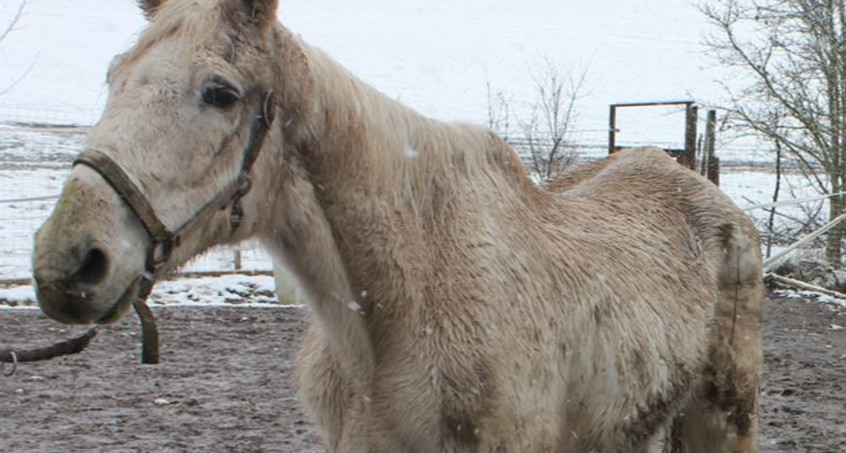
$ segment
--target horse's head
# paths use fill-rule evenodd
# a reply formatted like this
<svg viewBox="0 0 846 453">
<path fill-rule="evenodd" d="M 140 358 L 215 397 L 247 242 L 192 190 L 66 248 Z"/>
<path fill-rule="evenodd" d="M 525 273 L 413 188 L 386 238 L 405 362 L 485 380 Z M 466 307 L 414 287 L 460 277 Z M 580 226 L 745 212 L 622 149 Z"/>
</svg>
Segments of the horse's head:
<svg viewBox="0 0 846 453">
<path fill-rule="evenodd" d="M 140 2 L 150 23 L 133 48 L 114 59 L 108 72 L 109 97 L 103 116 L 90 132 L 86 151 L 77 160 L 54 212 L 36 234 L 33 262 L 38 301 L 45 314 L 66 323 L 112 322 L 121 316 L 150 280 L 215 244 L 248 237 L 260 216 L 256 185 L 266 184 L 250 170 L 269 164 L 274 157 L 260 154 L 262 143 L 277 139 L 280 128 L 271 128 L 276 107 L 273 89 L 280 81 L 275 25 L 276 0 L 148 0 Z"/>
</svg>

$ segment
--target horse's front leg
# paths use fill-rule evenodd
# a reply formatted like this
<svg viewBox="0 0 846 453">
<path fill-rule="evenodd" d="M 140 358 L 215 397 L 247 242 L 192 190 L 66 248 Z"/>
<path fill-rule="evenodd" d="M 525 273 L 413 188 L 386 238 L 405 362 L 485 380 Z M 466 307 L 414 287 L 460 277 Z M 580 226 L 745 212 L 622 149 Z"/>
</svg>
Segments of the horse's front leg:
<svg viewBox="0 0 846 453">
<path fill-rule="evenodd" d="M 392 443 L 390 433 L 381 427 L 380 421 L 372 414 L 370 397 L 366 393 L 355 388 L 354 382 L 345 375 L 341 364 L 316 326 L 311 324 L 299 356 L 298 372 L 299 392 L 307 413 L 315 422 L 324 443 L 332 453 L 386 453 L 402 451 L 401 447 Z"/>
<path fill-rule="evenodd" d="M 307 413 L 314 422 L 324 442 L 332 452 L 337 452 L 342 439 L 345 415 L 348 411 L 350 392 L 341 370 L 339 361 L 335 360 L 327 342 L 321 338 L 318 328 L 312 323 L 307 330 L 306 337 L 299 354 L 297 372 L 300 396 Z"/>
</svg>

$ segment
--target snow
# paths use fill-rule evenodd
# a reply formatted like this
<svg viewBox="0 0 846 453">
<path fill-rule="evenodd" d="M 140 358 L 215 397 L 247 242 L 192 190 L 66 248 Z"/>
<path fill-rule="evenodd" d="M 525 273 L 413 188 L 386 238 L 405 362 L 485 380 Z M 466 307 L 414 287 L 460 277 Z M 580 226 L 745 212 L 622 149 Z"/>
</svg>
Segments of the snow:
<svg viewBox="0 0 846 453">
<path fill-rule="evenodd" d="M 13 286 L 6 288 L 0 287 L 0 308 L 7 307 L 16 307 L 20 306 L 37 308 L 33 288 L 31 285 L 22 285 L 20 286 Z"/>
<path fill-rule="evenodd" d="M 581 101 L 574 139 L 601 154 L 607 137 L 608 105 L 612 103 L 693 99 L 706 106 L 723 94 L 717 82 L 724 73 L 714 68 L 701 43 L 709 29 L 693 2 L 634 0 L 627 2 L 563 2 L 559 0 L 430 0 L 426 2 L 398 2 L 394 0 L 291 0 L 280 2 L 279 20 L 308 42 L 323 49 L 359 77 L 390 96 L 433 118 L 486 123 L 488 87 L 511 100 L 512 115 L 525 114 L 535 92 L 532 74 L 545 59 L 575 74 L 586 72 L 587 91 Z M 0 45 L 0 91 L 12 87 L 0 97 L 0 122 L 93 125 L 106 101 L 105 73 L 113 56 L 130 47 L 146 24 L 134 0 L 29 0 L 20 22 Z M 29 278 L 32 235 L 53 206 L 74 155 L 85 146 L 85 129 L 8 126 L 0 123 L 0 202 L 0 244 L 0 278 Z M 181 304 L 222 303 L 243 291 L 272 294 L 272 277 L 237 277 L 160 282 L 153 294 L 153 303 Z M 676 108 L 618 110 L 618 143 L 632 145 L 647 143 L 681 148 L 684 112 Z M 722 174 L 722 189 L 742 208 L 770 201 L 774 174 L 757 170 Z M 747 144 L 720 147 L 722 161 L 746 162 L 760 166 L 771 161 L 768 154 Z M 232 251 L 216 250 L 190 263 L 187 270 L 218 270 L 231 267 Z M 245 269 L 271 270 L 271 260 L 254 244 L 246 244 L 242 257 Z M 32 298 L 32 287 L 0 288 L 0 300 L 23 302 Z M 21 3 L 10 0 L 0 2 L 0 30 L 4 29 Z M 793 197 L 811 196 L 814 192 L 794 174 L 786 179 L 795 189 Z M 404 157 L 415 160 L 419 152 L 408 148 Z M 761 221 L 766 211 L 754 210 L 749 213 Z M 258 303 L 272 303 L 272 297 L 261 296 Z"/>
<path fill-rule="evenodd" d="M 801 290 L 778 290 L 773 292 L 777 296 L 782 298 L 821 303 L 835 305 L 846 309 L 846 300 L 840 299 L 832 296 L 811 291 Z M 840 330 L 835 328 L 832 330 Z"/>
<path fill-rule="evenodd" d="M 627 2 L 562 2 L 558 0 L 486 0 L 399 2 L 394 0 L 306 1 L 280 1 L 279 20 L 310 43 L 320 47 L 368 83 L 425 114 L 440 119 L 486 122 L 487 83 L 495 91 L 505 91 L 520 111 L 534 95 L 532 72 L 543 59 L 576 73 L 587 72 L 587 93 L 582 102 L 579 142 L 604 143 L 607 129 L 607 107 L 610 103 L 693 98 L 706 102 L 722 93 L 715 79 L 719 76 L 700 43 L 709 29 L 693 2 L 635 0 Z M 0 46 L 0 89 L 27 75 L 3 97 L 0 120 L 94 123 L 106 99 L 105 72 L 113 56 L 129 48 L 146 24 L 134 0 L 30 0 L 15 31 Z M 648 140 L 681 142 L 683 115 L 668 116 L 667 112 L 639 113 L 641 120 L 620 115 L 621 140 L 634 143 Z M 8 22 L 20 3 L 10 0 L 0 2 L 0 27 Z"/>
<path fill-rule="evenodd" d="M 769 212 L 762 209 L 751 209 L 757 205 L 771 203 L 776 179 L 775 173 L 760 169 L 756 171 L 730 171 L 720 174 L 720 188 L 742 209 L 747 210 L 747 214 L 758 220 L 764 221 Z M 809 198 L 817 194 L 804 177 L 795 173 L 783 175 L 783 177 L 779 200 L 785 200 Z M 788 215 L 802 217 L 802 206 L 827 206 L 827 201 L 812 201 L 801 205 L 780 207 L 778 211 Z"/>
<path fill-rule="evenodd" d="M 111 57 L 123 51 L 130 45 L 145 24 L 133 1 L 126 0 L 105 2 L 94 0 L 29 0 L 22 17 L 15 29 L 0 45 L 0 57 L 4 62 L 0 75 L 0 87 L 6 87 L 25 74 L 24 78 L 10 91 L 3 96 L 3 110 L 17 116 L 14 120 L 35 121 L 55 119 L 58 123 L 75 122 L 90 124 L 98 117 L 105 98 L 105 72 Z M 0 27 L 4 27 L 21 2 L 11 0 L 0 1 Z"/>
<path fill-rule="evenodd" d="M 272 276 L 257 276 L 232 275 L 212 278 L 195 278 L 158 282 L 155 287 L 150 299 L 151 305 L 166 305 L 171 306 L 245 304 L 253 306 L 269 305 L 278 306 L 275 296 L 275 283 Z"/>
<path fill-rule="evenodd" d="M 410 160 L 413 160 L 419 157 L 419 152 L 410 148 L 409 148 L 405 150 L 405 157 Z"/>
<path fill-rule="evenodd" d="M 275 284 L 272 276 L 254 276 L 233 274 L 228 276 L 199 278 L 185 278 L 157 282 L 147 303 L 152 306 L 220 306 L 247 305 L 251 307 L 259 307 L 280 306 L 275 297 Z M 7 288 L 0 287 L 0 308 L 38 308 L 32 285 L 21 285 Z"/>
<path fill-rule="evenodd" d="M 354 312 L 359 314 L 362 313 L 362 308 L 357 302 L 353 301 L 352 301 L 347 304 L 348 309 Z"/>
</svg>

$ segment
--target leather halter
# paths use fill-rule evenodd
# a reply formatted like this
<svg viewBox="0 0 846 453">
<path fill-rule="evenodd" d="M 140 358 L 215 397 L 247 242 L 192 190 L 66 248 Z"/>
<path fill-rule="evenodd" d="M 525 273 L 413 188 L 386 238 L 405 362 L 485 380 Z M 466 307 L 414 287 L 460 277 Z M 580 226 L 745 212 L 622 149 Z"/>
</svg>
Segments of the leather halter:
<svg viewBox="0 0 846 453">
<path fill-rule="evenodd" d="M 144 194 L 121 167 L 109 156 L 99 150 L 88 149 L 79 154 L 72 165 L 85 165 L 101 175 L 127 204 L 144 227 L 151 239 L 145 264 L 146 270 L 150 275 L 144 279 L 150 280 L 156 278 L 169 259 L 174 248 L 178 246 L 183 235 L 200 225 L 199 221 L 208 213 L 216 212 L 231 204 L 230 217 L 231 234 L 235 232 L 241 223 L 243 215 L 240 199 L 250 191 L 251 185 L 250 171 L 261 150 L 264 139 L 275 118 L 276 100 L 275 94 L 271 91 L 265 94 L 254 118 L 242 160 L 240 172 L 236 179 L 226 186 L 209 201 L 202 206 L 186 221 L 172 231 L 163 223 Z"/>
</svg>

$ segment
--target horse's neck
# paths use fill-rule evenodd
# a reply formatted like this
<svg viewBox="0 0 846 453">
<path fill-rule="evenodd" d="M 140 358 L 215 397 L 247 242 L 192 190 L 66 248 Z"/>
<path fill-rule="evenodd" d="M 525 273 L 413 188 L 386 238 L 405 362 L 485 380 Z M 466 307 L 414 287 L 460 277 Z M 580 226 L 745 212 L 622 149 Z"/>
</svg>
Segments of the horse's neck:
<svg viewBox="0 0 846 453">
<path fill-rule="evenodd" d="M 442 208 L 458 188 L 453 184 L 458 178 L 501 178 L 508 183 L 501 190 L 527 191 L 532 184 L 526 176 L 522 163 L 511 148 L 489 130 L 480 126 L 461 124 L 446 124 L 425 117 L 360 81 L 318 49 L 304 47 L 311 66 L 314 100 L 312 119 L 307 127 L 313 133 L 303 152 L 308 173 L 318 184 L 322 198 L 334 204 L 347 202 L 360 203 L 365 200 L 381 204 L 395 211 L 413 211 L 413 215 L 425 217 Z M 443 196 L 435 196 L 432 190 L 441 190 Z"/>
<path fill-rule="evenodd" d="M 308 169 L 312 176 L 322 180 L 321 185 L 327 190 L 345 185 L 399 185 L 405 182 L 398 179 L 397 171 L 408 164 L 407 160 L 414 157 L 414 141 L 433 126 L 432 122 L 363 83 L 318 49 L 308 48 L 315 88 L 316 115 L 312 124 L 317 125 L 317 132 L 307 149 Z M 337 191 L 338 197 L 351 193 L 348 187 Z"/>
<path fill-rule="evenodd" d="M 308 107 L 294 110 L 308 112 L 293 129 L 306 132 L 297 152 L 335 237 L 343 243 L 344 260 L 357 292 L 369 290 L 368 285 L 355 275 L 355 269 L 365 269 L 371 280 L 379 279 L 388 257 L 371 254 L 373 244 L 391 242 L 391 235 L 404 235 L 401 242 L 406 243 L 409 236 L 424 237 L 433 223 L 443 225 L 461 225 L 460 217 L 473 215 L 466 207 L 483 205 L 494 196 L 515 199 L 535 191 L 519 159 L 511 148 L 487 129 L 479 126 L 443 123 L 426 118 L 361 82 L 320 50 L 302 44 L 303 61 L 310 77 L 304 82 L 309 94 L 300 100 L 310 103 Z M 283 83 L 293 83 L 292 79 L 283 75 Z"/>
</svg>

